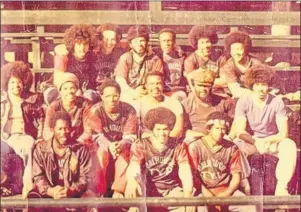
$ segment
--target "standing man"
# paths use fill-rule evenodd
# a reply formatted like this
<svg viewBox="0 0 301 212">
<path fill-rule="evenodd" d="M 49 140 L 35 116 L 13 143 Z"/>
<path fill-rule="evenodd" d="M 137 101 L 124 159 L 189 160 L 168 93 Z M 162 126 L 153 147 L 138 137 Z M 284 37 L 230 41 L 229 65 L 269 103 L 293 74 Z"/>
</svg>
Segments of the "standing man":
<svg viewBox="0 0 301 212">
<path fill-rule="evenodd" d="M 163 74 L 160 72 L 149 72 L 146 77 L 146 83 L 145 88 L 146 86 L 147 95 L 141 98 L 136 107 L 139 107 L 138 111 L 140 111 L 138 115 L 142 121 L 144 119 L 148 111 L 155 108 L 160 107 L 170 108 L 170 109 L 176 116 L 176 120 L 173 130 L 171 128 L 170 137 L 176 138 L 180 138 L 183 134 L 184 121 L 183 114 L 183 108 L 180 102 L 176 99 L 167 96 L 163 94 L 164 78 Z M 145 128 L 144 126 L 144 130 L 146 130 Z"/>
<path fill-rule="evenodd" d="M 32 150 L 35 140 L 42 138 L 43 126 L 45 115 L 43 107 L 43 98 L 41 95 L 32 93 L 28 90 L 31 88 L 33 80 L 33 75 L 28 65 L 20 61 L 5 64 L 1 69 L 1 141 L 3 141 L 15 151 L 23 160 L 25 168 L 23 178 L 23 197 L 27 196 L 28 191 L 32 189 L 31 175 L 32 161 Z"/>
<path fill-rule="evenodd" d="M 101 39 L 100 42 L 100 50 L 97 52 L 95 61 L 94 63 L 95 69 L 98 73 L 97 80 L 98 83 L 102 83 L 106 78 L 110 78 L 113 79 L 114 77 L 114 70 L 120 57 L 124 52 L 125 54 L 125 50 L 120 47 L 119 43 L 122 37 L 122 33 L 120 27 L 117 25 L 110 23 L 106 23 L 101 25 L 97 28 L 97 34 L 98 32 Z"/>
<path fill-rule="evenodd" d="M 238 190 L 240 183 L 242 170 L 241 165 L 240 153 L 236 145 L 231 142 L 224 139 L 224 136 L 230 128 L 231 119 L 227 114 L 219 112 L 212 112 L 207 118 L 206 126 L 207 132 L 205 136 L 189 144 L 188 150 L 192 163 L 193 170 L 196 177 L 196 185 L 198 193 L 206 197 L 221 197 L 240 196 L 244 196 L 244 194 Z M 216 206 L 222 211 L 234 211 L 247 212 L 256 211 L 254 206 L 229 206 L 228 210 L 222 206 Z M 198 211 L 212 211 L 208 208 L 203 206 L 204 207 L 198 207 Z"/>
<path fill-rule="evenodd" d="M 152 133 L 149 137 L 143 138 L 133 143 L 131 150 L 131 159 L 129 167 L 127 171 L 127 181 L 126 196 L 129 198 L 134 198 L 138 196 L 155 197 L 193 197 L 193 183 L 191 170 L 186 149 L 182 142 L 180 142 L 169 137 L 170 132 L 174 127 L 176 119 L 175 115 L 168 109 L 160 107 L 151 110 L 147 113 L 143 123 Z M 191 212 L 195 211 L 195 207 L 169 207 L 168 211 L 176 211 Z M 157 208 L 148 208 L 147 211 L 161 211 Z"/>
<path fill-rule="evenodd" d="M 287 188 L 287 185 L 291 179 L 295 171 L 297 152 L 295 142 L 288 138 L 288 118 L 284 103 L 281 98 L 269 94 L 269 87 L 274 71 L 269 67 L 265 65 L 260 65 L 256 66 L 253 66 L 247 71 L 245 76 L 248 88 L 252 90 L 251 95 L 241 97 L 237 102 L 234 121 L 236 132 L 236 145 L 247 155 L 251 155 L 258 152 L 261 154 L 269 154 L 279 158 L 278 163 L 275 171 L 276 173 L 277 184 L 276 188 L 275 195 L 289 195 Z M 247 127 L 247 122 L 253 132 L 253 135 L 246 131 Z"/>
<path fill-rule="evenodd" d="M 156 55 L 163 61 L 164 77 L 164 82 L 165 86 L 164 91 L 165 95 L 174 96 L 180 100 L 186 97 L 186 80 L 183 75 L 184 67 L 184 60 L 185 58 L 182 52 L 179 53 L 178 49 L 176 47 L 176 34 L 173 30 L 168 28 L 163 28 L 159 33 L 159 37 L 160 47 L 152 48 Z"/>
<path fill-rule="evenodd" d="M 114 192 L 113 197 L 119 197 L 123 196 L 126 181 L 125 178 L 125 173 L 129 160 L 129 152 L 132 141 L 136 139 L 138 128 L 138 121 L 135 109 L 130 105 L 124 102 L 119 101 L 120 97 L 121 89 L 118 83 L 113 80 L 106 80 L 100 85 L 99 90 L 102 100 L 102 102 L 98 103 L 91 108 L 90 112 L 85 120 L 84 126 L 87 132 L 93 135 L 93 140 L 99 145 L 97 154 L 101 169 L 99 175 L 101 182 L 99 189 L 102 194 L 105 194 L 109 186 L 113 181 L 112 189 Z M 114 174 L 115 172 L 114 180 L 110 179 L 109 182 L 106 182 L 106 172 L 108 165 L 113 163 L 115 166 Z"/>
<path fill-rule="evenodd" d="M 88 149 L 84 145 L 79 143 L 75 140 L 71 139 L 70 135 L 71 123 L 71 119 L 68 113 L 60 111 L 54 114 L 51 118 L 51 129 L 53 129 L 53 138 L 47 141 L 43 140 L 37 144 L 33 152 L 33 181 L 35 186 L 35 190 L 31 191 L 28 196 L 30 197 L 51 198 L 55 199 L 70 198 L 80 198 L 87 192 L 91 179 L 91 161 Z M 59 210 L 60 211 L 68 211 L 66 210 Z"/>
<path fill-rule="evenodd" d="M 130 103 L 134 99 L 138 99 L 143 96 L 147 94 L 145 87 L 145 77 L 148 72 L 155 71 L 163 72 L 162 62 L 159 57 L 152 53 L 148 51 L 149 32 L 147 26 L 133 26 L 128 29 L 127 39 L 129 43 L 131 50 L 121 56 L 119 61 L 115 69 L 116 80 L 120 85 L 122 90 L 121 99 Z"/>
</svg>

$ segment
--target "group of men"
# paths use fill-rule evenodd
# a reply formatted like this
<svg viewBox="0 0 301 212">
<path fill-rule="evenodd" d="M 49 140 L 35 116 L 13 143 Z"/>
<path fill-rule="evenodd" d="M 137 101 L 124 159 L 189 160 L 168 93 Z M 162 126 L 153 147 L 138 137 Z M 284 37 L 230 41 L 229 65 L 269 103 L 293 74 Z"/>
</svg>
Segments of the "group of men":
<svg viewBox="0 0 301 212">
<path fill-rule="evenodd" d="M 182 197 L 205 196 L 228 197 L 234 195 L 250 195 L 250 189 L 247 179 L 250 173 L 247 157 L 255 153 L 275 155 L 279 160 L 275 171 L 277 180 L 275 195 L 289 195 L 287 188 L 295 170 L 297 153 L 295 142 L 288 138 L 288 114 L 281 95 L 277 97 L 274 84 L 275 70 L 249 55 L 252 44 L 250 37 L 244 32 L 231 32 L 225 39 L 225 54 L 217 61 L 211 61 L 212 45 L 217 42 L 218 36 L 211 26 L 194 26 L 189 33 L 188 40 L 195 51 L 187 56 L 176 42 L 176 33 L 170 29 L 164 29 L 159 32 L 160 47 L 151 48 L 148 44 L 149 40 L 149 32 L 147 26 L 133 26 L 128 29 L 127 38 L 130 49 L 126 51 L 120 47 L 121 30 L 116 24 L 103 24 L 96 29 L 90 25 L 75 25 L 66 30 L 63 44 L 55 48 L 55 65 L 53 75 L 43 86 L 44 93 L 34 93 L 30 91 L 33 81 L 33 76 L 29 67 L 22 61 L 5 64 L 1 69 L 1 148 L 1 157 L 14 153 L 19 155 L 24 165 L 23 184 L 22 193 L 24 197 L 54 198 L 85 197 L 100 196 L 117 198 L 145 196 L 150 197 Z M 18 192 L 7 188 L 15 181 L 1 169 L 1 195 L 8 196 Z M 212 207 L 192 207 L 146 208 L 151 211 L 211 211 Z M 229 211 L 255 211 L 254 206 L 229 206 Z M 146 206 L 127 209 L 133 211 L 145 211 Z M 223 206 L 215 206 L 215 210 L 224 211 Z"/>
</svg>

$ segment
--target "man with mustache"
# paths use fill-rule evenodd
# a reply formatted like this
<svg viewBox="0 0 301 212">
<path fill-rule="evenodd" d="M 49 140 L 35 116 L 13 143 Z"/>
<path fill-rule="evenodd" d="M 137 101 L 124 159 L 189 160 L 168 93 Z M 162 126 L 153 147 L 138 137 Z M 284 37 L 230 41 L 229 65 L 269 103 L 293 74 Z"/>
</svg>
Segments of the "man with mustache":
<svg viewBox="0 0 301 212">
<path fill-rule="evenodd" d="M 3 141 L 10 147 L 22 158 L 25 168 L 23 178 L 23 197 L 25 197 L 32 186 L 31 178 L 32 158 L 32 148 L 36 140 L 42 138 L 43 126 L 45 115 L 43 107 L 43 96 L 29 92 L 33 82 L 33 75 L 28 65 L 21 61 L 17 61 L 12 63 L 8 63 L 1 67 L 1 141 Z"/>
<path fill-rule="evenodd" d="M 110 23 L 106 23 L 101 25 L 97 28 L 97 33 L 99 33 L 101 39 L 100 42 L 100 50 L 97 52 L 94 64 L 95 69 L 98 73 L 97 80 L 98 83 L 102 83 L 106 78 L 114 78 L 114 70 L 120 57 L 124 52 L 125 54 L 125 50 L 120 47 L 120 43 L 119 43 L 122 37 L 122 33 L 120 27 L 117 25 Z"/>
<path fill-rule="evenodd" d="M 147 113 L 144 120 L 144 125 L 152 132 L 148 137 L 142 138 L 133 143 L 131 150 L 131 155 L 130 164 L 127 170 L 127 178 L 126 197 L 133 198 L 140 196 L 153 197 L 193 197 L 193 180 L 186 147 L 180 140 L 171 138 L 169 135 L 175 124 L 176 118 L 172 111 L 166 108 L 159 107 L 151 110 Z M 148 207 L 147 210 L 143 210 L 145 208 L 138 208 L 142 211 L 168 211 L 189 212 L 194 212 L 196 207 L 182 207 L 154 208 Z"/>
<path fill-rule="evenodd" d="M 135 109 L 131 105 L 119 100 L 120 98 L 121 89 L 119 85 L 116 81 L 107 79 L 99 87 L 99 92 L 103 101 L 93 106 L 88 114 L 84 124 L 85 130 L 87 132 L 92 136 L 94 141 L 98 144 L 97 156 L 100 164 L 99 178 L 102 183 L 98 185 L 101 194 L 106 195 L 107 193 L 107 189 L 110 188 L 114 191 L 113 197 L 123 197 L 126 182 L 125 177 L 125 172 L 128 165 L 130 155 L 129 154 L 129 149 L 133 140 L 137 138 L 138 122 Z M 113 170 L 114 175 L 109 178 L 107 176 L 107 167 L 112 164 L 116 167 Z"/>
<path fill-rule="evenodd" d="M 220 77 L 223 84 L 227 86 L 231 93 L 233 97 L 239 97 L 250 94 L 250 90 L 246 88 L 245 83 L 244 77 L 247 69 L 255 65 L 262 64 L 259 60 L 251 56 L 249 53 L 252 47 L 252 41 L 249 35 L 245 33 L 240 31 L 239 31 L 229 33 L 225 39 L 225 43 L 224 50 L 226 55 L 227 61 L 220 68 Z"/>
<path fill-rule="evenodd" d="M 146 83 L 145 88 L 146 86 L 147 95 L 141 98 L 135 108 L 138 108 L 140 119 L 143 120 L 148 111 L 154 108 L 161 107 L 169 108 L 176 116 L 176 122 L 173 128 L 170 133 L 170 137 L 177 138 L 181 137 L 183 132 L 183 124 L 184 126 L 183 117 L 183 109 L 181 103 L 176 99 L 167 96 L 163 94 L 164 80 L 164 75 L 160 72 L 149 72 L 146 77 Z"/>
<path fill-rule="evenodd" d="M 185 57 L 182 51 L 179 51 L 180 46 L 176 46 L 176 34 L 173 30 L 168 28 L 163 28 L 159 33 L 159 38 L 160 46 L 152 49 L 160 58 L 163 62 L 164 76 L 164 83 L 165 85 L 164 90 L 164 94 L 170 96 L 177 98 L 181 101 L 182 99 L 186 97 L 186 80 L 183 75 L 184 67 L 184 61 Z"/>
<path fill-rule="evenodd" d="M 208 26 L 196 25 L 189 31 L 188 38 L 189 44 L 196 50 L 186 58 L 184 62 L 184 76 L 186 77 L 191 90 L 193 90 L 193 87 L 191 83 L 192 78 L 191 74 L 197 70 L 210 70 L 216 72 L 218 76 L 218 70 L 219 66 L 218 63 L 211 60 L 212 45 L 217 43 L 218 37 L 215 31 L 212 27 Z"/>
<path fill-rule="evenodd" d="M 128 29 L 127 39 L 131 48 L 131 50 L 121 56 L 119 61 L 115 69 L 116 80 L 120 85 L 122 89 L 121 99 L 130 103 L 134 99 L 138 99 L 143 96 L 147 94 L 145 87 L 145 77 L 148 72 L 155 71 L 163 72 L 162 62 L 159 57 L 152 53 L 148 51 L 149 34 L 147 26 L 141 25 L 143 26 L 133 26 Z"/>
<path fill-rule="evenodd" d="M 269 94 L 269 88 L 274 71 L 269 66 L 263 65 L 257 65 L 248 69 L 245 78 L 248 88 L 252 90 L 251 95 L 244 96 L 239 99 L 236 106 L 234 122 L 233 125 L 235 126 L 237 139 L 235 141 L 236 145 L 247 155 L 251 155 L 256 153 L 273 155 L 279 159 L 275 172 L 276 174 L 277 184 L 275 194 L 280 196 L 285 195 L 289 195 L 287 188 L 289 182 L 294 174 L 296 163 L 297 152 L 295 142 L 288 138 L 288 122 L 287 111 L 281 97 Z M 253 132 L 251 135 L 247 130 L 247 122 Z"/>
<path fill-rule="evenodd" d="M 35 147 L 33 151 L 33 181 L 35 185 L 35 189 L 29 193 L 28 197 L 31 198 L 35 197 L 59 199 L 66 198 L 79 198 L 88 195 L 88 189 L 93 185 L 88 185 L 91 181 L 91 160 L 88 148 L 78 142 L 70 137 L 71 123 L 71 118 L 67 112 L 59 111 L 52 116 L 51 119 L 50 126 L 53 131 L 53 137 L 49 140 L 40 141 Z M 48 211 L 48 209 L 36 208 L 30 208 L 30 211 Z M 68 209 L 57 208 L 56 211 L 68 211 Z M 82 211 L 81 208 L 75 211 Z"/>
<path fill-rule="evenodd" d="M 235 106 L 235 102 L 231 100 L 227 100 L 223 98 L 212 93 L 213 86 L 216 76 L 214 72 L 209 70 L 205 70 L 198 73 L 194 72 L 191 76 L 193 77 L 191 81 L 193 90 L 188 96 L 182 103 L 185 111 L 185 122 L 186 138 L 191 138 L 198 137 L 202 136 L 206 134 L 206 119 L 209 114 L 216 111 L 223 112 L 228 114 L 233 117 L 234 113 Z"/>
</svg>

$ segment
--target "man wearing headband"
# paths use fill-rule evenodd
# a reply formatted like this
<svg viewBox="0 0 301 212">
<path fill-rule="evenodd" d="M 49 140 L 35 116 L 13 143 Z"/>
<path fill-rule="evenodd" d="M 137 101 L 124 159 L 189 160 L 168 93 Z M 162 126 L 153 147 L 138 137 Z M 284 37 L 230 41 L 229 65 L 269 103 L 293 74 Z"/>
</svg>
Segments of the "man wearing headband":
<svg viewBox="0 0 301 212">
<path fill-rule="evenodd" d="M 295 142 L 288 138 L 288 121 L 287 112 L 284 103 L 280 97 L 276 97 L 268 93 L 273 72 L 267 65 L 258 65 L 250 68 L 246 73 L 246 81 L 248 86 L 252 91 L 251 95 L 241 97 L 238 101 L 236 106 L 234 123 L 235 125 L 237 138 L 235 142 L 240 149 L 247 155 L 251 155 L 256 153 L 273 155 L 279 159 L 275 172 L 276 174 L 277 183 L 275 195 L 289 195 L 287 188 L 287 185 L 291 179 L 295 171 L 297 152 Z M 248 123 L 253 133 L 252 135 L 247 132 L 247 123 Z"/>
<path fill-rule="evenodd" d="M 187 138 L 203 136 L 206 132 L 206 128 L 205 125 L 207 116 L 211 113 L 216 111 L 228 113 L 231 116 L 234 112 L 235 106 L 233 100 L 227 100 L 223 99 L 219 96 L 212 94 L 212 90 L 213 84 L 215 80 L 215 72 L 208 70 L 197 72 L 192 73 L 192 84 L 194 91 L 190 93 L 188 97 L 182 102 L 185 110 L 185 122 L 186 136 Z"/>
<path fill-rule="evenodd" d="M 205 136 L 193 142 L 188 145 L 188 150 L 192 163 L 192 167 L 194 175 L 196 178 L 195 186 L 198 192 L 201 196 L 210 197 L 220 197 L 241 196 L 245 196 L 242 192 L 238 190 L 240 184 L 242 171 L 240 153 L 238 147 L 231 142 L 224 139 L 224 137 L 229 129 L 231 124 L 231 119 L 227 114 L 220 112 L 213 112 L 207 117 L 206 124 L 206 128 L 207 132 Z M 242 211 L 240 212 L 249 211 L 256 211 L 254 206 L 230 206 L 226 210 L 227 206 L 216 206 L 222 211 L 227 210 L 231 211 Z M 211 211 L 210 207 L 198 207 L 198 211 Z"/>
</svg>

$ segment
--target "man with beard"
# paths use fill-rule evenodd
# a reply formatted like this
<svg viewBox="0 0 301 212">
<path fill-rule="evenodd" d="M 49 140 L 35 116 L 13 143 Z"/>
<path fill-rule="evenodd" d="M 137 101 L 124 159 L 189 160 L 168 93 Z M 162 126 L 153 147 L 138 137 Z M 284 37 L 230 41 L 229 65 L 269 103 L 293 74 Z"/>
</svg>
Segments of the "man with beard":
<svg viewBox="0 0 301 212">
<path fill-rule="evenodd" d="M 134 99 L 138 99 L 146 94 L 147 92 L 145 88 L 145 77 L 148 72 L 155 71 L 163 72 L 162 62 L 159 57 L 148 51 L 149 32 L 147 26 L 133 26 L 128 29 L 127 39 L 131 48 L 131 50 L 121 56 L 119 61 L 115 69 L 116 80 L 120 85 L 122 90 L 121 99 L 130 103 Z"/>
<path fill-rule="evenodd" d="M 188 149 L 189 155 L 191 159 L 194 175 L 196 179 L 195 185 L 198 193 L 201 193 L 201 196 L 210 197 L 219 197 L 242 196 L 246 196 L 242 192 L 238 190 L 240 184 L 242 168 L 240 154 L 238 148 L 230 141 L 224 139 L 224 136 L 230 128 L 231 119 L 227 114 L 220 112 L 213 112 L 207 117 L 206 124 L 206 129 L 207 131 L 205 136 L 189 144 Z M 221 211 L 230 211 L 251 212 L 256 211 L 255 206 L 233 206 L 215 206 Z M 199 212 L 215 211 L 210 207 L 202 206 L 204 207 L 197 207 Z"/>
<path fill-rule="evenodd" d="M 97 79 L 97 83 L 102 83 L 106 78 L 110 78 L 113 79 L 114 77 L 114 70 L 120 57 L 124 52 L 125 54 L 125 50 L 118 46 L 120 41 L 122 37 L 122 33 L 120 27 L 117 25 L 110 23 L 106 23 L 101 25 L 97 28 L 97 34 L 98 32 L 101 38 L 100 45 L 100 50 L 97 52 L 94 64 L 95 70 L 96 70 L 98 74 Z"/>
<path fill-rule="evenodd" d="M 224 49 L 225 53 L 225 57 L 229 59 L 220 67 L 220 75 L 221 81 L 224 85 L 228 87 L 233 97 L 239 97 L 250 94 L 252 92 L 246 88 L 244 77 L 247 69 L 255 65 L 262 64 L 259 60 L 249 55 L 249 53 L 252 47 L 252 41 L 249 35 L 245 33 L 240 31 L 232 32 L 225 37 L 225 44 Z"/>
<path fill-rule="evenodd" d="M 139 113 L 140 118 L 142 121 L 145 117 L 148 111 L 154 108 L 161 107 L 169 108 L 176 116 L 176 120 L 173 130 L 171 128 L 170 137 L 177 138 L 181 137 L 183 132 L 183 124 L 184 126 L 183 117 L 183 109 L 181 103 L 177 100 L 167 96 L 163 94 L 163 90 L 164 82 L 163 83 L 164 75 L 160 72 L 149 72 L 146 77 L 146 83 L 145 88 L 146 86 L 147 95 L 141 98 L 137 106 Z"/>
<path fill-rule="evenodd" d="M 125 179 L 125 172 L 128 165 L 130 155 L 129 154 L 129 149 L 133 140 L 137 138 L 138 122 L 135 109 L 130 105 L 124 102 L 119 101 L 120 97 L 121 89 L 118 83 L 113 80 L 105 80 L 99 87 L 99 92 L 102 98 L 102 102 L 95 104 L 91 109 L 84 123 L 85 130 L 93 136 L 93 139 L 98 145 L 97 155 L 100 165 L 99 177 L 101 181 L 99 188 L 100 192 L 105 195 L 107 191 L 107 188 L 111 188 L 114 192 L 113 197 L 122 197 L 124 193 L 126 180 Z M 113 170 L 114 175 L 107 179 L 107 167 L 112 164 L 116 167 Z"/>
<path fill-rule="evenodd" d="M 23 179 L 23 189 L 22 193 L 25 198 L 32 185 L 31 178 L 31 172 L 32 164 L 31 160 L 32 156 L 31 154 L 32 148 L 36 139 L 42 139 L 43 124 L 45 115 L 42 105 L 43 105 L 43 98 L 41 95 L 32 93 L 28 90 L 31 88 L 33 80 L 33 75 L 28 65 L 20 61 L 6 64 L 1 68 L 1 141 L 3 141 L 9 146 L 22 158 L 25 168 Z"/>
<path fill-rule="evenodd" d="M 72 122 L 72 129 L 70 133 L 72 138 L 81 142 L 85 142 L 85 136 L 84 132 L 83 121 L 89 110 L 92 105 L 90 101 L 80 96 L 76 96 L 76 92 L 78 91 L 79 87 L 79 81 L 77 77 L 72 73 L 67 72 L 61 74 L 59 79 L 55 80 L 55 84 L 60 94 L 60 98 L 54 101 L 47 107 L 46 111 L 46 115 L 43 134 L 44 139 L 48 140 L 53 136 L 53 132 L 50 127 L 51 119 L 57 111 L 63 111 L 68 112 L 71 118 Z"/>
<path fill-rule="evenodd" d="M 218 37 L 215 31 L 212 27 L 208 26 L 196 25 L 190 31 L 188 35 L 188 40 L 190 45 L 196 50 L 185 59 L 184 64 L 184 76 L 186 77 L 191 90 L 193 91 L 193 87 L 191 83 L 191 78 L 192 80 L 191 74 L 196 71 L 203 70 L 209 70 L 214 71 L 218 77 L 219 64 L 211 60 L 212 45 L 217 43 Z M 217 79 L 215 83 L 217 86 L 219 82 Z"/>
<path fill-rule="evenodd" d="M 206 134 L 206 119 L 209 114 L 216 111 L 227 113 L 233 117 L 234 113 L 235 106 L 235 102 L 231 100 L 227 100 L 223 98 L 212 93 L 212 89 L 215 79 L 215 72 L 208 70 L 197 73 L 197 72 L 192 73 L 192 80 L 191 80 L 193 91 L 188 96 L 182 103 L 185 111 L 185 122 L 186 138 L 191 138 L 198 137 L 202 136 Z"/>
<path fill-rule="evenodd" d="M 179 49 L 175 46 L 176 44 L 176 34 L 173 30 L 168 28 L 163 28 L 159 33 L 159 37 L 160 47 L 152 48 L 156 55 L 158 55 L 163 62 L 164 76 L 165 86 L 164 90 L 164 94 L 169 96 L 173 96 L 181 100 L 186 97 L 186 80 L 183 75 L 184 65 L 184 56 L 182 52 L 179 53 Z"/>
<path fill-rule="evenodd" d="M 130 164 L 127 170 L 127 178 L 126 197 L 130 198 L 134 198 L 138 196 L 155 197 L 193 197 L 193 180 L 186 147 L 180 140 L 174 139 L 169 136 L 170 132 L 174 127 L 176 120 L 175 115 L 168 109 L 161 107 L 150 110 L 147 114 L 144 120 L 144 125 L 152 132 L 149 137 L 142 138 L 133 143 L 131 150 L 131 157 Z M 195 211 L 195 207 L 180 207 L 154 208 L 148 207 L 147 210 L 141 208 L 141 211 L 166 211 L 191 212 Z"/>
<path fill-rule="evenodd" d="M 236 145 L 248 156 L 256 153 L 273 155 L 279 159 L 275 172 L 276 174 L 277 184 L 275 194 L 280 196 L 289 195 L 287 188 L 289 182 L 294 174 L 296 163 L 297 152 L 295 142 L 288 138 L 288 118 L 284 103 L 280 97 L 269 94 L 269 87 L 274 71 L 269 67 L 265 65 L 259 65 L 253 66 L 246 72 L 245 78 L 248 88 L 252 90 L 251 95 L 241 97 L 238 101 L 236 106 L 234 122 L 233 125 L 235 126 L 237 139 L 235 141 Z M 246 131 L 247 129 L 247 122 L 254 135 L 252 135 Z"/>
<path fill-rule="evenodd" d="M 43 140 L 38 143 L 33 151 L 33 181 L 35 185 L 35 189 L 29 193 L 28 197 L 31 198 L 35 197 L 59 199 L 66 198 L 79 198 L 87 194 L 87 193 L 91 179 L 91 161 L 89 151 L 84 145 L 79 143 L 75 140 L 71 139 L 70 135 L 71 125 L 71 119 L 68 113 L 60 111 L 54 114 L 51 118 L 51 129 L 53 129 L 53 137 L 49 140 Z M 36 209 L 30 208 L 30 211 L 51 211 L 48 209 Z M 68 211 L 68 209 L 55 208 L 56 211 Z M 82 211 L 79 208 L 78 211 Z"/>
</svg>

